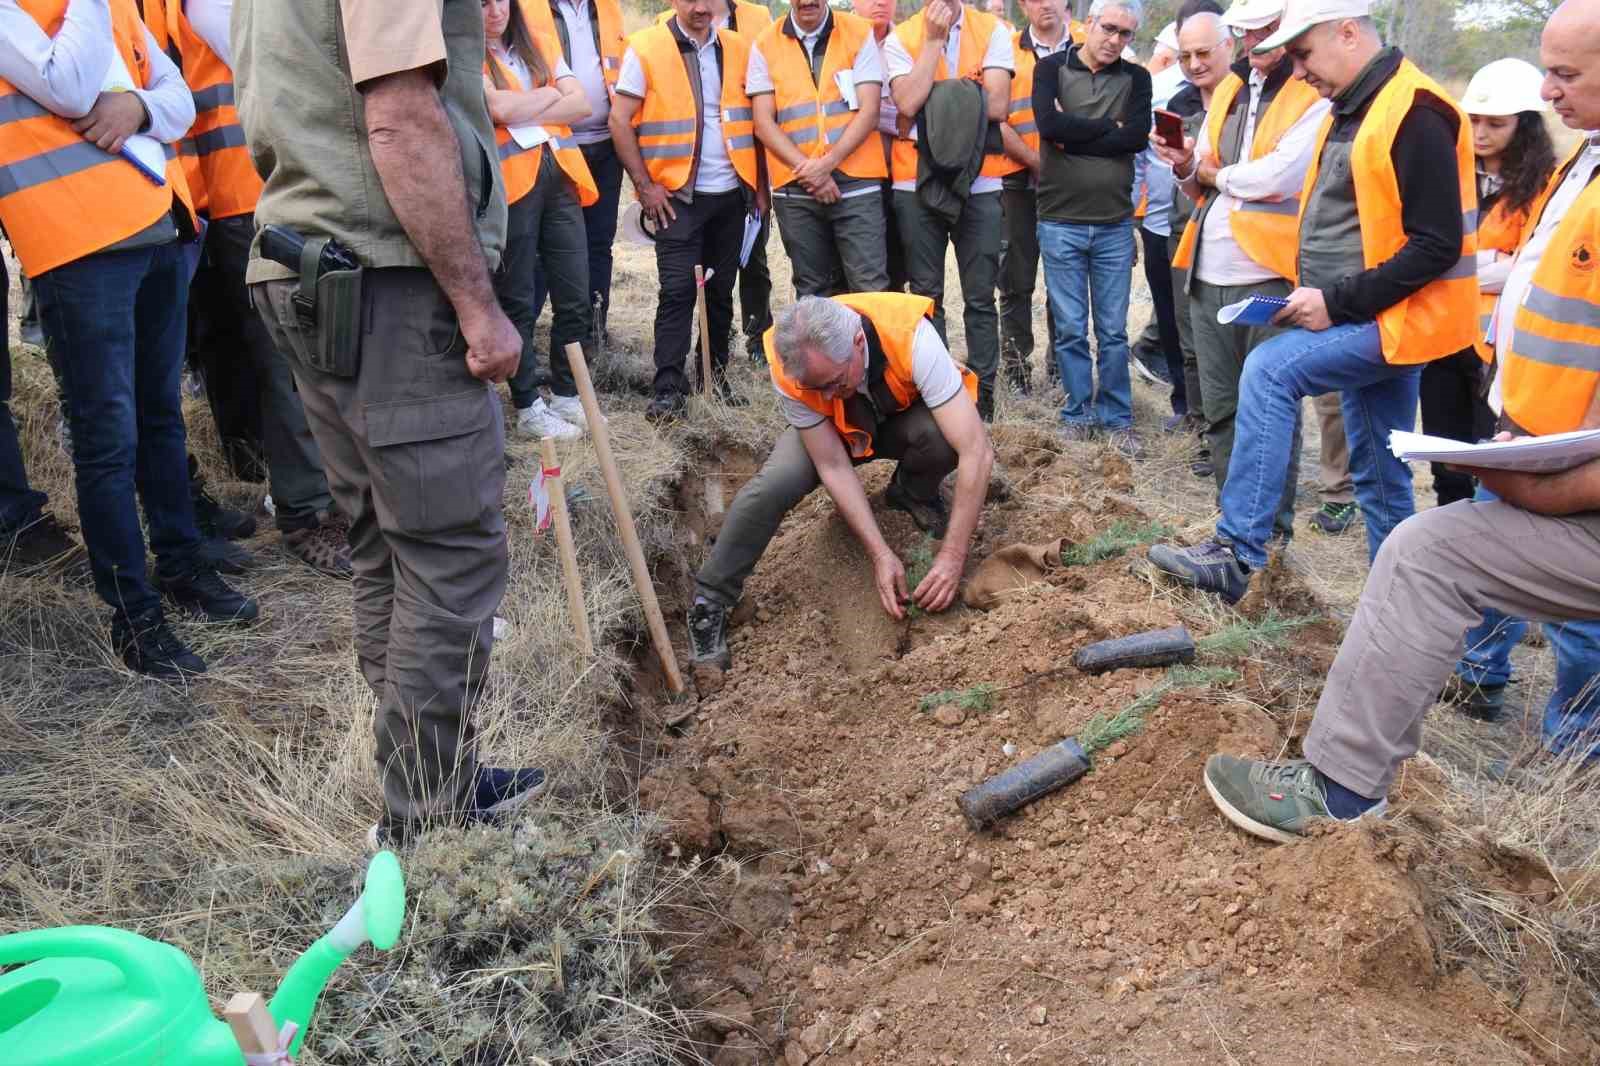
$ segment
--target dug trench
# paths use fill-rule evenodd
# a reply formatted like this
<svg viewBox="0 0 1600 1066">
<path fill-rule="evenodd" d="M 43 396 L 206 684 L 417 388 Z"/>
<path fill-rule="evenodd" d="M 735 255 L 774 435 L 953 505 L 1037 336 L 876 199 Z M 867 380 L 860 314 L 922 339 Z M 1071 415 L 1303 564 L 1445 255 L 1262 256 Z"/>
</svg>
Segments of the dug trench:
<svg viewBox="0 0 1600 1066">
<path fill-rule="evenodd" d="M 1271 847 L 1240 834 L 1217 814 L 1200 781 L 1208 754 L 1295 755 L 1341 631 L 1291 573 L 1277 567 L 1235 614 L 1153 581 L 1131 542 L 1157 535 L 1133 501 L 1123 460 L 1022 427 L 1000 427 L 994 440 L 1012 492 L 987 508 L 967 571 L 1000 545 L 1065 540 L 1080 564 L 1060 566 L 984 613 L 964 606 L 896 623 L 879 608 L 869 565 L 824 492 L 815 493 L 786 519 L 730 624 L 734 667 L 673 702 L 642 672 L 634 697 L 653 758 L 641 768 L 640 799 L 658 817 L 660 858 L 683 875 L 659 915 L 681 1006 L 697 1019 L 699 1048 L 713 1064 L 1303 1061 L 1366 1066 L 1421 1057 L 1427 1062 L 1594 1062 L 1600 1054 L 1600 1006 L 1589 956 L 1522 934 L 1567 874 L 1447 827 L 1453 812 L 1443 772 L 1424 759 L 1411 762 L 1391 798 L 1396 815 L 1378 824 L 1330 827 L 1297 845 Z M 1104 749 L 1085 778 L 981 833 L 964 823 L 955 800 L 965 789 L 1135 700 L 1148 709 L 1141 731 Z M 677 489 L 680 550 L 658 568 L 664 606 L 681 619 L 693 571 L 758 457 L 734 448 L 707 447 Z M 1093 641 L 1183 623 L 1201 640 L 1200 663 L 1179 679 L 1152 668 L 1085 676 L 1068 667 L 1074 651 Z M 912 564 L 930 545 L 903 515 L 881 506 L 889 463 L 861 468 L 886 538 Z M 1475 921 L 1515 948 L 1514 970 L 1467 931 Z M 1496 905 L 1468 913 L 1462 892 Z"/>
</svg>

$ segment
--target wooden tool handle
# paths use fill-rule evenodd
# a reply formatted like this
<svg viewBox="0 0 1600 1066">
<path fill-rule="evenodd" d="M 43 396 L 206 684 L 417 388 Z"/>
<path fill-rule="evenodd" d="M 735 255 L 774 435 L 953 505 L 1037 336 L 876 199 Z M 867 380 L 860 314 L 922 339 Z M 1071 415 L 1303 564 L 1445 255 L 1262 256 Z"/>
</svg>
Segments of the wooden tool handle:
<svg viewBox="0 0 1600 1066">
<path fill-rule="evenodd" d="M 712 377 L 712 361 L 710 343 L 708 315 L 705 294 L 705 279 L 703 267 L 697 264 L 694 268 L 696 287 L 696 307 L 701 357 L 702 377 L 702 390 L 708 400 L 713 399 L 715 395 Z"/>
<path fill-rule="evenodd" d="M 278 1027 L 274 1021 L 263 997 L 257 993 L 241 992 L 235 994 L 225 1007 L 224 1018 L 244 1054 L 261 1054 L 275 1052 L 278 1048 Z"/>
<path fill-rule="evenodd" d="M 546 475 L 546 484 L 550 497 L 551 513 L 560 555 L 570 614 L 580 649 L 585 658 L 592 658 L 594 654 L 593 642 L 585 608 L 581 579 L 567 507 L 562 476 L 558 472 L 555 476 Z M 540 445 L 541 459 L 544 470 L 559 469 L 554 438 L 543 437 Z"/>
</svg>

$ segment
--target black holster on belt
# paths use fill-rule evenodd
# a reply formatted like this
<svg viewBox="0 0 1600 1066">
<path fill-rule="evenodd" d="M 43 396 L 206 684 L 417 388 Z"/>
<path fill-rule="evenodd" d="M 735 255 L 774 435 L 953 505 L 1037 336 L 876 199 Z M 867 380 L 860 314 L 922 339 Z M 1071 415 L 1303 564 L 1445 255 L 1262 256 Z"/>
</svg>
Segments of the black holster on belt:
<svg viewBox="0 0 1600 1066">
<path fill-rule="evenodd" d="M 299 283 L 290 300 L 309 340 L 306 361 L 315 370 L 342 378 L 355 378 L 360 368 L 364 315 L 362 287 L 363 268 L 352 252 L 327 237 L 304 238 L 282 226 L 267 226 L 261 234 L 261 255 L 298 272 Z"/>
</svg>

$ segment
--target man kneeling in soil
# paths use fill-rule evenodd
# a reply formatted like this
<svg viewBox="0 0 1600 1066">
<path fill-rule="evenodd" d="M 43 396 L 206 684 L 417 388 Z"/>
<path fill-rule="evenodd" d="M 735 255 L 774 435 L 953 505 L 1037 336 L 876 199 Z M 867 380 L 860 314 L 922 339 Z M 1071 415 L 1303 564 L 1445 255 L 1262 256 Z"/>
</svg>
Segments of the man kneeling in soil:
<svg viewBox="0 0 1600 1066">
<path fill-rule="evenodd" d="M 898 620 L 907 601 L 934 613 L 954 603 L 970 544 L 985 497 L 993 459 L 990 441 L 976 409 L 977 376 L 955 362 L 932 325 L 933 300 L 899 293 L 861 293 L 828 298 L 808 296 L 781 310 L 763 338 L 769 369 L 789 422 L 760 471 L 737 495 L 708 559 L 696 577 L 696 597 L 688 618 L 694 666 L 726 668 L 732 663 L 726 640 L 727 615 L 786 514 L 821 483 L 871 558 L 883 610 Z M 944 541 L 925 578 L 908 594 L 905 569 L 880 532 L 862 485 L 851 467 L 880 458 L 900 460 L 884 498 L 889 506 L 909 513 L 919 529 Z M 949 510 L 940 494 L 940 482 L 954 469 L 957 473 L 953 505 Z"/>
</svg>

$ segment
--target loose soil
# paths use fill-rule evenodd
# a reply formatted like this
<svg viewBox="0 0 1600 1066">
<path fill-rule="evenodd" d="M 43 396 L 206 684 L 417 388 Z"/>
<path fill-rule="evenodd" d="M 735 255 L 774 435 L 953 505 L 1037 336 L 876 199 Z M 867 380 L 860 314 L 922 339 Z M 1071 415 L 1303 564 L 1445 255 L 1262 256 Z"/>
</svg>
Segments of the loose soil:
<svg viewBox="0 0 1600 1066">
<path fill-rule="evenodd" d="M 1080 728 L 1096 712 L 1115 712 L 1161 681 L 1161 670 L 1123 670 L 1092 678 L 1061 668 L 1087 642 L 1182 623 L 1201 636 L 1238 618 L 1152 580 L 1134 553 L 1060 571 L 985 614 L 962 607 L 897 624 L 879 609 L 869 565 L 825 493 L 815 493 L 788 518 L 750 583 L 732 629 L 733 669 L 702 678 L 699 704 L 644 708 L 679 727 L 658 739 L 664 757 L 639 784 L 643 803 L 659 815 L 664 856 L 690 867 L 708 898 L 671 916 L 682 1000 L 707 1013 L 699 1034 L 713 1063 L 1262 1062 L 1600 1062 L 1600 1010 L 1535 949 L 1509 986 L 1464 955 L 1444 915 L 1444 884 L 1462 879 L 1531 907 L 1548 898 L 1553 875 L 1522 857 L 1446 850 L 1414 826 L 1428 823 L 1444 780 L 1425 759 L 1412 762 L 1390 800 L 1402 814 L 1377 826 L 1332 828 L 1299 845 L 1271 847 L 1238 833 L 1219 816 L 1200 783 L 1203 760 L 1214 751 L 1263 756 L 1297 752 L 1321 678 L 1336 651 L 1341 627 L 1326 619 L 1296 630 L 1288 642 L 1229 662 L 1237 681 L 1169 693 L 1148 716 L 1143 732 L 1106 750 L 1086 778 L 980 834 L 968 829 L 954 802 L 962 791 Z M 968 569 L 1004 543 L 1087 540 L 1119 519 L 1141 520 L 1125 463 L 1107 453 L 1020 428 L 997 433 L 997 449 L 1015 491 L 988 509 Z M 728 453 L 680 488 L 687 568 L 696 564 L 755 457 Z M 1319 608 L 1295 577 L 1276 569 L 1242 611 L 1303 617 Z M 861 469 L 886 535 L 904 559 L 922 539 L 907 517 L 880 505 L 890 463 Z M 986 683 L 999 688 L 987 710 L 920 709 L 922 696 Z"/>
</svg>

